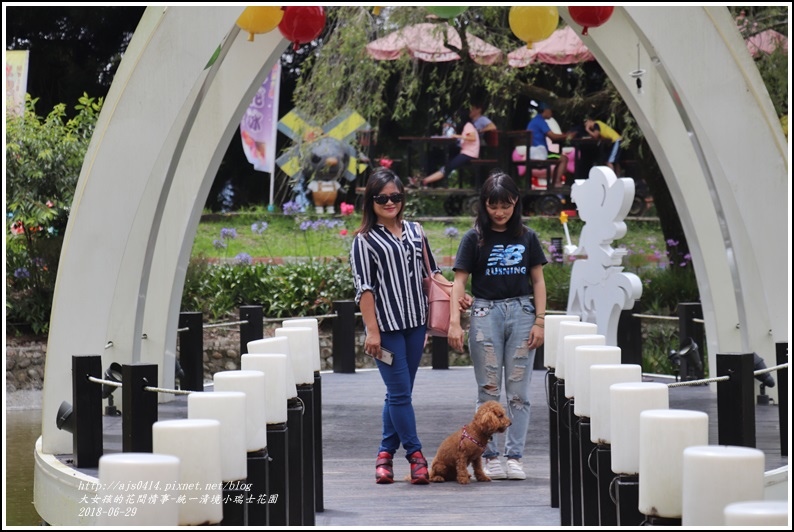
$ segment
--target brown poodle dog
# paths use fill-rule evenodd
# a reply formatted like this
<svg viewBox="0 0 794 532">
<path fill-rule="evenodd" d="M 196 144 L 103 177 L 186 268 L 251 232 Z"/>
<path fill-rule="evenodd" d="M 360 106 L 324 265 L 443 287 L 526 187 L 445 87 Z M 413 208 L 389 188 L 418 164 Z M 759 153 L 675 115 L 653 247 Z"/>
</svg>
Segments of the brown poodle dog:
<svg viewBox="0 0 794 532">
<path fill-rule="evenodd" d="M 484 472 L 481 458 L 488 442 L 495 433 L 502 433 L 512 424 L 502 405 L 497 401 L 488 401 L 480 406 L 470 424 L 464 426 L 459 430 L 447 437 L 441 444 L 432 462 L 430 477 L 430 482 L 442 482 L 456 479 L 459 484 L 469 484 L 470 476 L 467 468 L 470 463 L 473 467 L 475 478 L 480 482 L 488 482 L 492 481 Z"/>
</svg>

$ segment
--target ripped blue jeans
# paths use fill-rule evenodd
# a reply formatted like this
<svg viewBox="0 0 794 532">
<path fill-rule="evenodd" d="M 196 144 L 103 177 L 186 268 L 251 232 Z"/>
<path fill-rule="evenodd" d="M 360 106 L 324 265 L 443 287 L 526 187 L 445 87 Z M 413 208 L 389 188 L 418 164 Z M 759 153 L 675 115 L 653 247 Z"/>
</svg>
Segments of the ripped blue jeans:
<svg viewBox="0 0 794 532">
<path fill-rule="evenodd" d="M 522 458 L 530 419 L 530 386 L 536 352 L 527 348 L 530 331 L 535 321 L 535 308 L 529 295 L 501 300 L 475 299 L 471 308 L 471 318 L 469 334 L 469 347 L 478 388 L 477 407 L 489 400 L 501 401 L 502 383 L 504 379 L 508 415 L 512 422 L 505 435 L 505 457 L 518 459 Z M 482 457 L 491 458 L 499 455 L 496 438 L 500 436 L 496 433 L 488 444 Z"/>
</svg>

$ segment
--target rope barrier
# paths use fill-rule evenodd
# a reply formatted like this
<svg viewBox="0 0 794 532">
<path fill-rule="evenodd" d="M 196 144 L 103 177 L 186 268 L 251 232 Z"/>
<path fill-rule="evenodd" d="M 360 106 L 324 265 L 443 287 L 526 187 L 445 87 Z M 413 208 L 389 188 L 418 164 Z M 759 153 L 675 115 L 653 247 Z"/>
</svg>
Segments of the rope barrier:
<svg viewBox="0 0 794 532">
<path fill-rule="evenodd" d="M 190 390 L 178 390 L 153 387 L 148 386 L 143 388 L 146 391 L 160 393 L 164 393 L 180 395 L 187 395 L 194 392 Z"/>
<path fill-rule="evenodd" d="M 220 327 L 240 325 L 249 323 L 249 320 L 238 320 L 240 321 L 229 322 L 225 322 L 213 324 L 207 324 L 203 325 L 203 329 L 215 328 Z"/>
<path fill-rule="evenodd" d="M 121 388 L 123 386 L 122 383 L 115 381 L 111 381 L 97 378 L 92 376 L 88 376 L 88 380 L 95 383 Z"/>
<path fill-rule="evenodd" d="M 661 316 L 642 314 L 632 314 L 632 317 L 639 318 L 654 319 L 672 321 L 679 321 L 679 318 L 675 316 Z"/>
<path fill-rule="evenodd" d="M 670 383 L 666 385 L 670 388 L 674 387 L 687 386 L 694 386 L 714 382 L 720 382 L 729 380 L 731 378 L 728 376 L 719 376 L 721 377 L 708 378 L 682 382 Z"/>
<path fill-rule="evenodd" d="M 772 367 L 766 368 L 760 370 L 754 371 L 754 376 L 755 376 L 786 368 L 788 367 L 788 362 L 781 364 Z"/>
</svg>

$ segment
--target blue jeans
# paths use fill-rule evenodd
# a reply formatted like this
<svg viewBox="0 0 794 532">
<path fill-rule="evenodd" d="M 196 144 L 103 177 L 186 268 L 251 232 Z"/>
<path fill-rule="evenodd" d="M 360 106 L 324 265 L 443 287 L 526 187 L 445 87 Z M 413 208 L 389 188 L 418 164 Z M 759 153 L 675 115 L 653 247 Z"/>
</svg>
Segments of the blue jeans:
<svg viewBox="0 0 794 532">
<path fill-rule="evenodd" d="M 425 340 L 426 326 L 422 326 L 400 331 L 388 332 L 381 331 L 381 346 L 394 353 L 393 365 L 389 365 L 376 360 L 378 369 L 387 389 L 382 413 L 383 425 L 383 434 L 379 452 L 387 451 L 394 456 L 401 443 L 407 456 L 421 449 L 421 444 L 417 435 L 415 414 L 412 404 L 412 392 L 415 379 L 421 359 Z"/>
<path fill-rule="evenodd" d="M 529 296 L 494 301 L 476 298 L 472 304 L 469 337 L 469 346 L 478 388 L 477 408 L 485 402 L 491 400 L 500 401 L 503 377 L 505 382 L 505 393 L 507 401 L 507 413 L 512 422 L 505 435 L 505 456 L 518 459 L 522 457 L 530 420 L 530 386 L 534 363 L 535 351 L 527 347 L 530 331 L 535 321 L 535 308 Z M 494 435 L 483 454 L 484 458 L 492 458 L 499 455 Z"/>
</svg>

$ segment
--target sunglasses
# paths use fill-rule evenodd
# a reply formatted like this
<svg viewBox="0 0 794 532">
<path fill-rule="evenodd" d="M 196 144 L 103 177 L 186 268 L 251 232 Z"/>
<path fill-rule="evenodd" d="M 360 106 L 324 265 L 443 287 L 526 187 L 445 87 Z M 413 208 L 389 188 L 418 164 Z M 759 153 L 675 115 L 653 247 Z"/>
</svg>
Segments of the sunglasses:
<svg viewBox="0 0 794 532">
<path fill-rule="evenodd" d="M 374 202 L 380 205 L 384 205 L 388 203 L 390 199 L 392 203 L 397 204 L 402 202 L 404 198 L 404 195 L 400 193 L 394 193 L 389 195 L 381 194 L 373 196 Z"/>
</svg>

